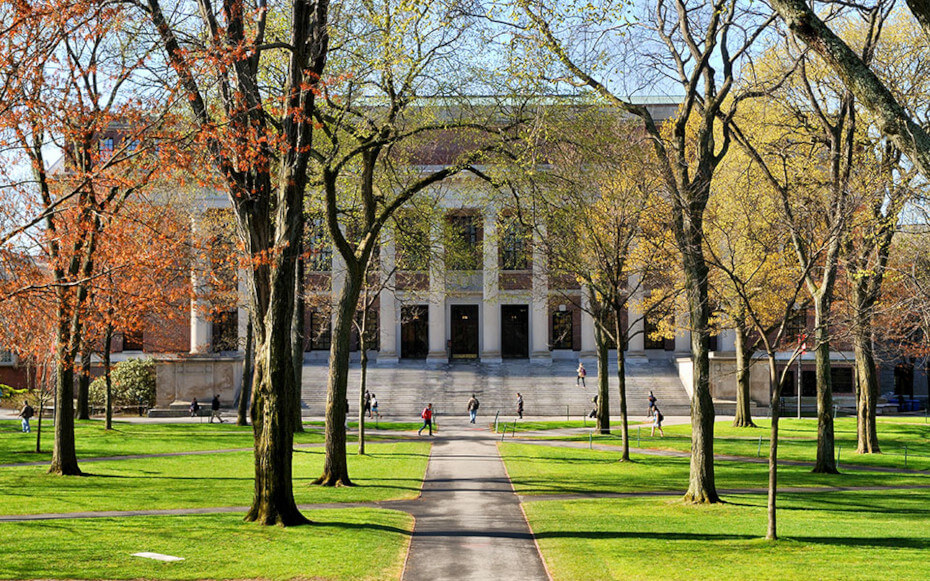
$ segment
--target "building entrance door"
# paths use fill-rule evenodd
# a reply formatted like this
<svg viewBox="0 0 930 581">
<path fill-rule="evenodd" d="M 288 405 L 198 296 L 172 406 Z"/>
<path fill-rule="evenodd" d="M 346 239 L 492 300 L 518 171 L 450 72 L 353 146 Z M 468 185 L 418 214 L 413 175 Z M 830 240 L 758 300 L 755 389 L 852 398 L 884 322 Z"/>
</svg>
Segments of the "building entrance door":
<svg viewBox="0 0 930 581">
<path fill-rule="evenodd" d="M 401 358 L 410 359 L 426 359 L 428 352 L 428 307 L 422 305 L 402 306 L 401 313 Z"/>
<path fill-rule="evenodd" d="M 529 354 L 528 317 L 528 305 L 501 305 L 501 358 L 528 358 Z"/>
<path fill-rule="evenodd" d="M 479 340 L 478 305 L 450 305 L 451 320 L 450 337 L 451 349 L 450 356 L 454 359 L 473 359 L 478 357 L 479 349 Z"/>
</svg>

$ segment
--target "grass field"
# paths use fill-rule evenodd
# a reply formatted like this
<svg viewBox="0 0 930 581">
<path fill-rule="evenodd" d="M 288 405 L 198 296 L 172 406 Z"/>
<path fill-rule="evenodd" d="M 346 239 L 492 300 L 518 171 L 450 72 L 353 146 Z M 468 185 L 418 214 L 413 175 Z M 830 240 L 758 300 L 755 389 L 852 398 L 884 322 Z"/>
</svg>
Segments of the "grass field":
<svg viewBox="0 0 930 581">
<path fill-rule="evenodd" d="M 856 455 L 856 418 L 839 418 L 834 421 L 836 450 L 842 464 L 905 468 L 905 446 L 907 450 L 907 469 L 930 470 L 930 424 L 924 424 L 921 418 L 880 418 L 878 427 L 879 439 L 883 454 Z M 734 428 L 727 422 L 716 422 L 715 427 L 715 454 L 755 457 L 767 457 L 770 421 L 764 417 L 755 420 L 758 428 Z M 782 419 L 779 423 L 779 459 L 813 462 L 816 457 L 816 421 L 812 419 Z M 683 451 L 690 451 L 690 424 L 664 427 L 665 437 L 649 437 L 650 425 L 630 423 L 631 446 L 652 449 Z M 517 430 L 549 430 L 580 426 L 580 422 L 528 422 L 517 426 Z M 611 435 L 594 434 L 593 441 L 613 445 L 620 445 L 620 426 L 613 426 Z M 590 431 L 582 431 L 575 434 L 552 436 L 551 439 L 588 441 Z"/>
<path fill-rule="evenodd" d="M 241 514 L 46 521 L 0 524 L 0 579 L 272 579 L 395 580 L 399 577 L 413 525 L 413 518 L 403 512 L 369 509 L 308 511 L 312 525 L 292 528 L 263 527 L 243 522 Z M 182 557 L 184 561 L 167 563 L 131 556 L 135 552 L 153 552 Z"/>
<path fill-rule="evenodd" d="M 687 487 L 689 470 L 689 459 L 632 454 L 633 463 L 620 463 L 616 452 L 511 443 L 503 443 L 500 449 L 515 489 L 518 493 L 527 495 L 550 494 L 572 494 L 590 492 L 684 491 Z M 918 474 L 901 474 L 865 471 L 848 471 L 839 475 L 812 474 L 809 467 L 797 466 L 780 466 L 779 471 L 779 486 L 871 486 L 930 485 L 930 475 Z M 716 484 L 719 489 L 734 488 L 765 488 L 767 484 L 767 465 L 763 463 L 733 462 L 717 461 L 715 465 Z"/>
<path fill-rule="evenodd" d="M 223 506 L 247 506 L 251 502 L 253 487 L 253 456 L 249 451 L 196 456 L 165 457 L 82 463 L 82 469 L 88 474 L 81 477 L 61 477 L 47 474 L 45 466 L 3 468 L 0 472 L 0 514 L 25 514 L 109 510 L 128 510 Z M 324 455 L 322 448 L 297 449 L 293 457 L 294 495 L 298 503 L 353 502 L 413 498 L 418 495 L 429 454 L 428 442 L 371 444 L 366 455 L 348 454 L 350 477 L 360 486 L 337 488 L 312 486 L 310 482 L 321 474 Z"/>
<path fill-rule="evenodd" d="M 765 496 L 741 496 L 730 504 L 693 507 L 668 498 L 611 499 L 529 502 L 524 507 L 550 572 L 557 581 L 603 581 L 613 579 L 845 579 L 930 579 L 930 563 L 925 554 L 930 545 L 930 530 L 926 525 L 930 512 L 930 491 L 885 491 L 878 492 L 843 492 L 782 495 L 778 516 L 780 540 L 774 543 L 763 540 L 766 528 Z"/>
</svg>

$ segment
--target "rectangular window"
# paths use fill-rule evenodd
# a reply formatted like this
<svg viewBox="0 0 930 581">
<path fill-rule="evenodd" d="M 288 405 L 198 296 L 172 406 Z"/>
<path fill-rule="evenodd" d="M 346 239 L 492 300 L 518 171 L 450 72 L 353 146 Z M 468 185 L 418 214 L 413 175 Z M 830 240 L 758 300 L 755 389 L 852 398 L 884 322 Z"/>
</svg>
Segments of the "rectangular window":
<svg viewBox="0 0 930 581">
<path fill-rule="evenodd" d="M 0 349 L 0 363 L 13 363 L 13 354 L 11 350 Z"/>
<path fill-rule="evenodd" d="M 212 352 L 225 352 L 238 350 L 238 310 L 228 310 L 216 313 L 213 317 L 212 348 Z"/>
<path fill-rule="evenodd" d="M 807 309 L 797 309 L 787 323 L 784 338 L 784 342 L 785 346 L 792 349 L 797 346 L 799 337 L 807 333 Z"/>
<path fill-rule="evenodd" d="M 477 223 L 478 217 L 471 215 L 454 214 L 447 217 L 447 226 L 445 252 L 446 256 L 446 267 L 451 270 L 481 270 L 482 256 L 480 230 Z"/>
<path fill-rule="evenodd" d="M 500 249 L 502 270 L 528 270 L 530 266 L 529 245 L 531 238 L 530 229 L 519 223 L 515 218 L 508 218 L 502 224 Z"/>
<path fill-rule="evenodd" d="M 331 317 L 328 312 L 312 311 L 309 317 L 309 328 L 306 339 L 307 351 L 319 350 L 329 350 L 331 345 Z"/>
<path fill-rule="evenodd" d="M 306 227 L 305 250 L 307 256 L 306 261 L 306 267 L 308 272 L 330 272 L 332 268 L 332 248 L 329 242 L 327 229 L 325 219 L 321 216 L 312 216 L 306 222 Z"/>
<path fill-rule="evenodd" d="M 134 331 L 128 331 L 123 333 L 123 351 L 143 351 L 144 347 L 144 341 L 143 332 L 139 329 Z"/>
<path fill-rule="evenodd" d="M 552 349 L 573 349 L 573 332 L 572 311 L 557 311 L 552 313 Z"/>
</svg>

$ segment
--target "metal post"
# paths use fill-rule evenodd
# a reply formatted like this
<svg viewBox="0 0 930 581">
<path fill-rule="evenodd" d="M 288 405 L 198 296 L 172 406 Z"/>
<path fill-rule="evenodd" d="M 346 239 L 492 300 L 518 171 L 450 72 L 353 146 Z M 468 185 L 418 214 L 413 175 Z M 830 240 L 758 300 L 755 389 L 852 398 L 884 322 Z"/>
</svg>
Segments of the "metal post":
<svg viewBox="0 0 930 581">
<path fill-rule="evenodd" d="M 515 437 L 515 432 L 517 423 L 516 419 L 513 424 L 512 433 L 512 437 Z"/>
<path fill-rule="evenodd" d="M 497 412 L 495 416 L 494 425 L 494 430 L 496 434 L 498 430 L 498 421 L 500 413 L 500 410 L 497 410 Z"/>
<path fill-rule="evenodd" d="M 570 421 L 569 409 L 569 405 L 566 405 L 566 420 L 567 422 Z"/>
</svg>

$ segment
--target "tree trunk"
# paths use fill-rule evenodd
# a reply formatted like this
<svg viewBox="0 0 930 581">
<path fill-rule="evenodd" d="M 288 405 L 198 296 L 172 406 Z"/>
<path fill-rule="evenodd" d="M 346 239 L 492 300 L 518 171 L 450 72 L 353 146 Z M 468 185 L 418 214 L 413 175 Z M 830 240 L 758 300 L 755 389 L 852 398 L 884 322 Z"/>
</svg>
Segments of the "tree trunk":
<svg viewBox="0 0 930 581">
<path fill-rule="evenodd" d="M 709 381 L 709 341 L 708 328 L 709 312 L 707 268 L 701 247 L 703 241 L 702 236 L 689 230 L 684 236 L 691 234 L 689 244 L 681 246 L 685 274 L 690 324 L 692 331 L 691 339 L 693 364 L 693 392 L 691 404 L 691 414 L 692 436 L 689 487 L 684 497 L 685 502 L 700 503 L 713 503 L 720 502 L 715 486 L 713 432 L 715 415 Z"/>
<path fill-rule="evenodd" d="M 769 380 L 771 393 L 770 408 L 771 417 L 768 490 L 767 510 L 768 520 L 766 540 L 777 540 L 776 502 L 778 457 L 778 427 L 782 386 L 778 380 L 775 356 L 774 352 L 768 352 Z"/>
<path fill-rule="evenodd" d="M 298 225 L 300 245 L 300 249 L 296 263 L 297 270 L 295 280 L 296 302 L 292 327 L 292 342 L 295 383 L 294 403 L 293 410 L 295 415 L 294 420 L 295 432 L 304 432 L 302 416 L 302 402 L 301 398 L 304 348 L 306 299 L 305 271 L 303 258 L 304 240 L 303 211 L 300 211 L 300 224 Z"/>
<path fill-rule="evenodd" d="M 250 314 L 248 319 L 246 333 L 246 341 L 243 364 L 243 369 L 239 400 L 237 408 L 237 426 L 248 426 L 248 416 L 251 399 L 251 390 L 253 379 L 254 369 L 253 365 L 254 359 L 254 349 L 253 326 L 252 319 Z"/>
<path fill-rule="evenodd" d="M 108 430 L 112 429 L 112 396 L 111 373 L 111 351 L 113 331 L 112 324 L 108 323 L 105 330 L 103 353 L 103 363 L 105 378 L 105 429 Z"/>
<path fill-rule="evenodd" d="M 820 294 L 814 299 L 815 313 L 815 329 L 814 333 L 817 394 L 818 435 L 816 463 L 813 472 L 834 474 L 838 473 L 835 460 L 831 364 L 830 359 L 829 315 L 830 309 L 830 300 L 824 294 Z"/>
<path fill-rule="evenodd" d="M 57 332 L 56 391 L 54 433 L 54 448 L 49 473 L 63 475 L 82 475 L 76 456 L 74 430 L 74 359 L 70 355 L 70 324 L 68 316 L 64 311 L 65 305 L 59 302 L 59 327 Z"/>
<path fill-rule="evenodd" d="M 89 399 L 89 388 L 91 381 L 91 363 L 92 351 L 90 342 L 82 335 L 81 344 L 81 361 L 80 372 L 78 380 L 77 404 L 76 419 L 81 420 L 90 420 Z"/>
<path fill-rule="evenodd" d="M 872 326 L 871 315 L 868 311 L 860 312 L 855 317 L 853 328 L 853 338 L 856 362 L 857 424 L 857 452 L 861 454 L 870 453 L 880 453 L 876 424 L 876 406 L 879 395 L 879 388 L 872 341 Z"/>
<path fill-rule="evenodd" d="M 625 363 L 626 335 L 623 331 L 619 311 L 615 309 L 615 330 L 616 344 L 619 402 L 621 417 L 621 430 L 622 452 L 620 461 L 629 461 L 629 434 L 627 408 L 625 373 Z"/>
<path fill-rule="evenodd" d="M 602 317 L 599 317 L 595 324 L 595 338 L 597 353 L 597 390 L 598 398 L 596 412 L 596 427 L 600 434 L 610 434 L 609 379 L 609 348 L 607 342 L 607 334 L 603 329 Z"/>
<path fill-rule="evenodd" d="M 338 301 L 332 336 L 327 392 L 325 447 L 325 460 L 322 474 L 314 483 L 326 486 L 353 486 L 349 476 L 346 455 L 346 437 L 345 422 L 348 411 L 346 398 L 349 363 L 351 331 L 361 289 L 365 268 L 352 268 L 347 266 L 345 283 Z"/>
<path fill-rule="evenodd" d="M 750 409 L 750 374 L 753 350 L 748 344 L 747 330 L 738 323 L 735 328 L 737 389 L 737 400 L 733 427 L 756 427 L 752 419 Z"/>
</svg>

